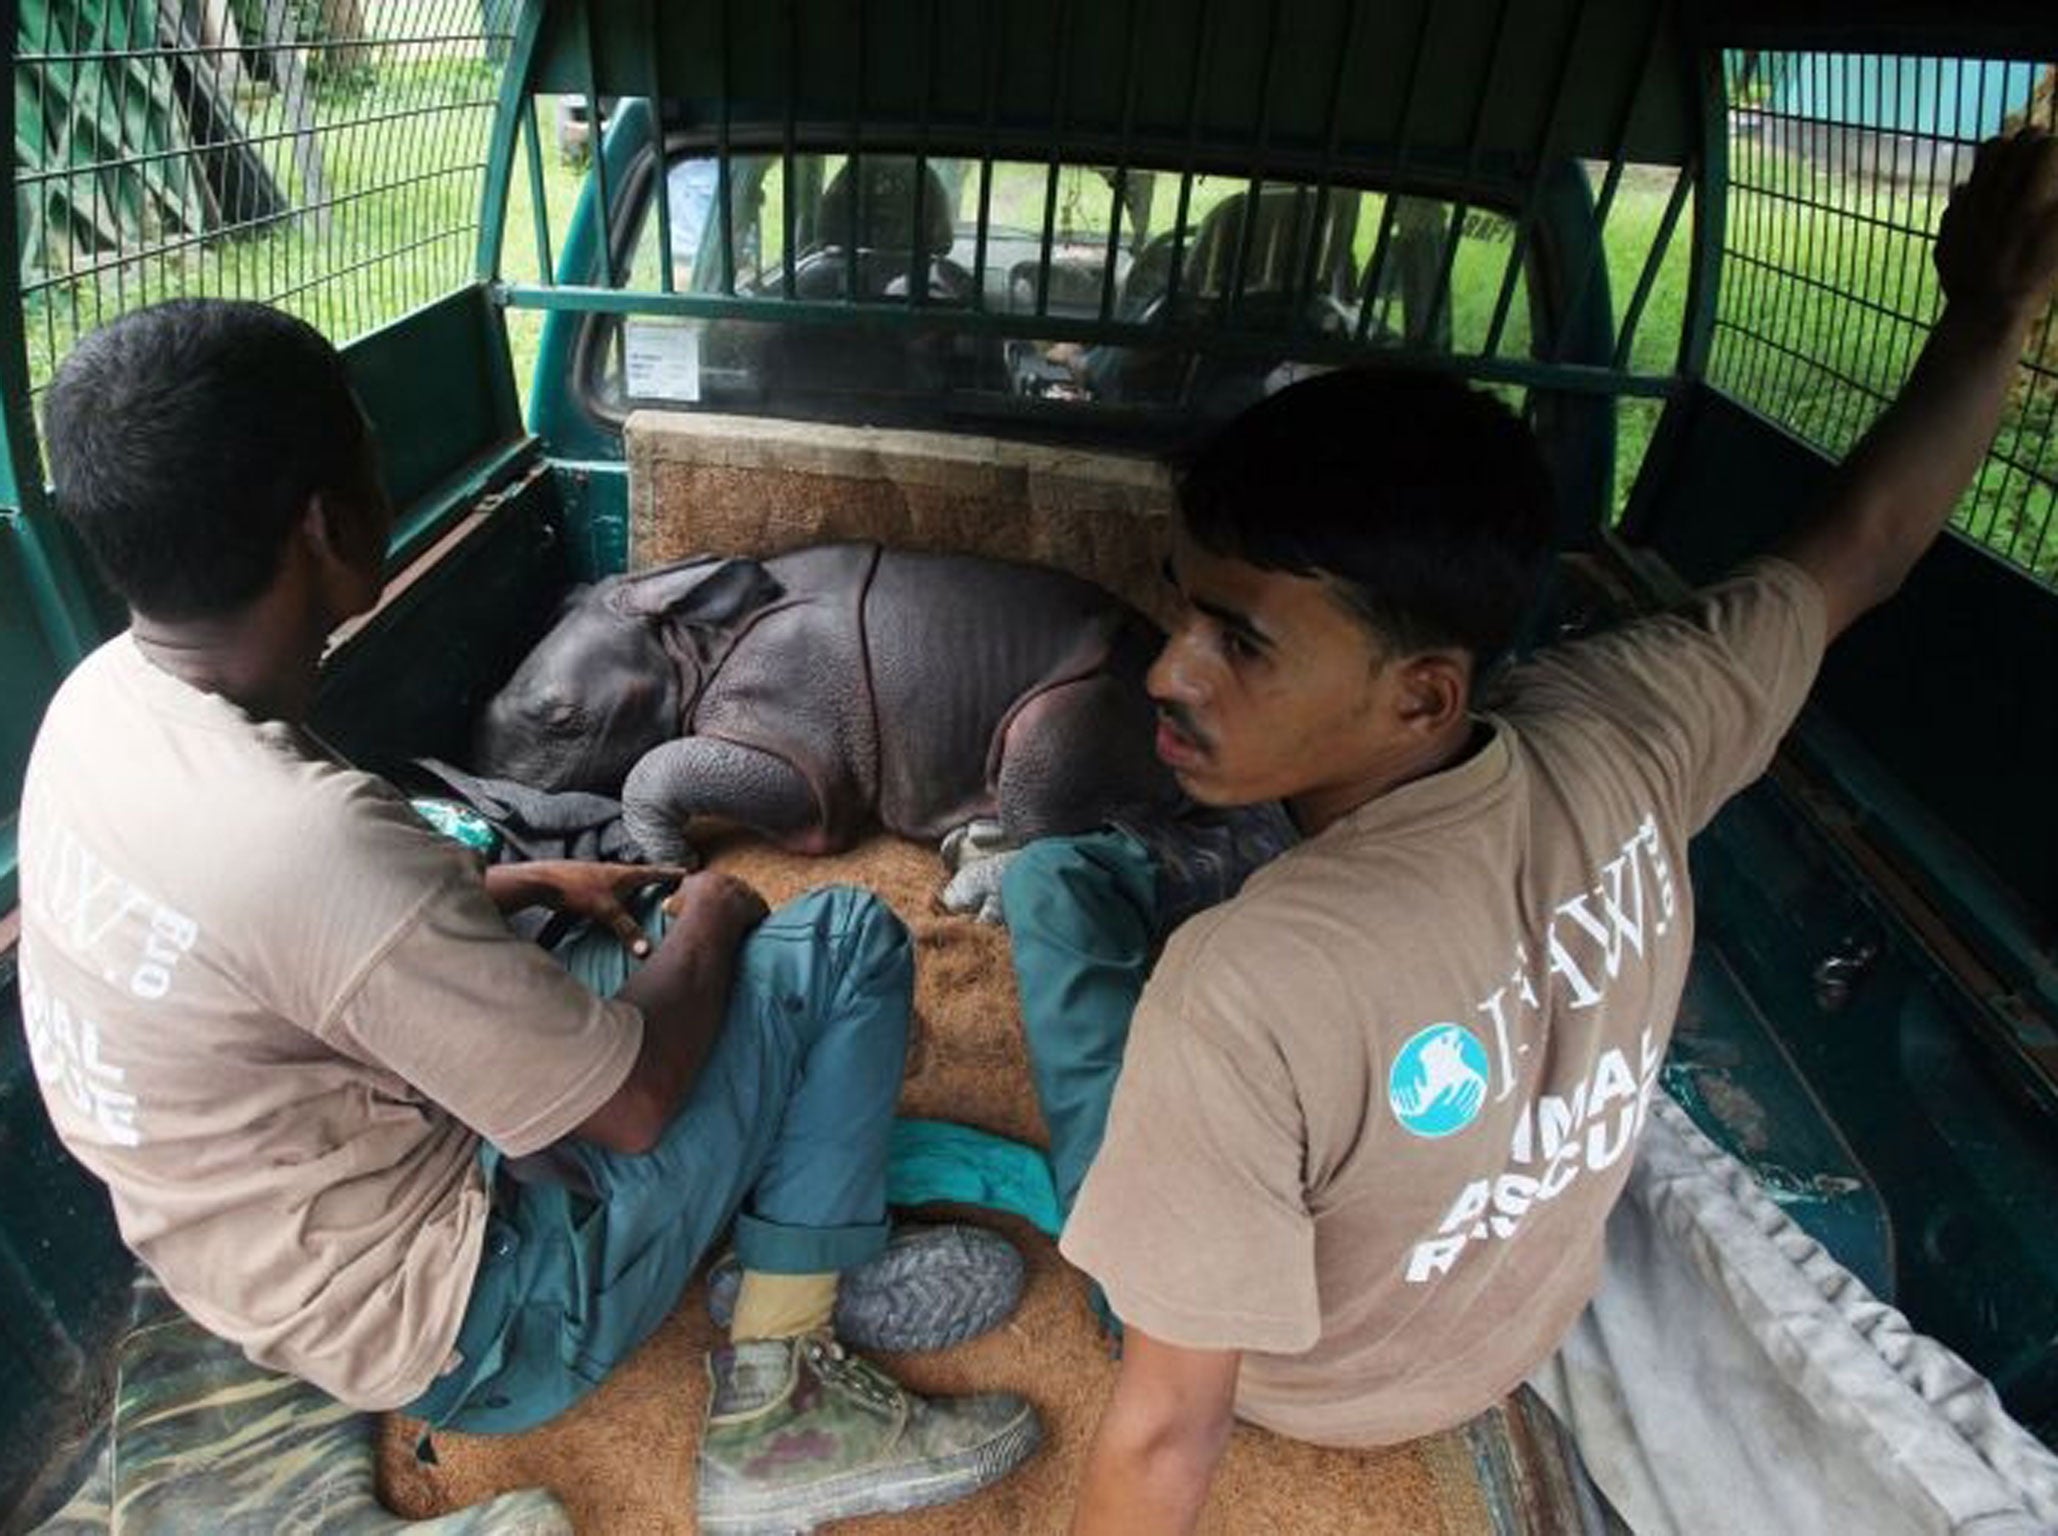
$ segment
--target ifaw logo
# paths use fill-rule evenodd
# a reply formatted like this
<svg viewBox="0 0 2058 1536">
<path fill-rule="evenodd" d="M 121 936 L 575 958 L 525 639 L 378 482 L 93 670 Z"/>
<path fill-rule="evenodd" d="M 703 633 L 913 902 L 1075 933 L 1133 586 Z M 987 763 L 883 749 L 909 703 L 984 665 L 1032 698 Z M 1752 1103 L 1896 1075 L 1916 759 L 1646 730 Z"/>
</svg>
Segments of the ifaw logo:
<svg viewBox="0 0 2058 1536">
<path fill-rule="evenodd" d="M 1419 1137 L 1438 1138 L 1453 1134 L 1471 1123 L 1483 1105 L 1488 1089 L 1489 1058 L 1484 1044 L 1472 1032 L 1454 1023 L 1439 1023 L 1423 1029 L 1408 1040 L 1396 1057 L 1389 1073 L 1389 1102 L 1402 1128 Z"/>
</svg>

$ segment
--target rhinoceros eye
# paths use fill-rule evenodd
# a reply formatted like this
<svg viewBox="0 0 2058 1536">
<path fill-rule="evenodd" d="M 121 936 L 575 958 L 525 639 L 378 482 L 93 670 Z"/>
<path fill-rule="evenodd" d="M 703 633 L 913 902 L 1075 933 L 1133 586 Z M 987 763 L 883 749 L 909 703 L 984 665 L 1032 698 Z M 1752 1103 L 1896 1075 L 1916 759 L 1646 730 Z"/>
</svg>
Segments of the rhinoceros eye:
<svg viewBox="0 0 2058 1536">
<path fill-rule="evenodd" d="M 583 727 L 584 713 L 576 701 L 564 698 L 552 698 L 546 702 L 543 712 L 543 719 L 547 729 L 557 733 L 574 733 Z"/>
</svg>

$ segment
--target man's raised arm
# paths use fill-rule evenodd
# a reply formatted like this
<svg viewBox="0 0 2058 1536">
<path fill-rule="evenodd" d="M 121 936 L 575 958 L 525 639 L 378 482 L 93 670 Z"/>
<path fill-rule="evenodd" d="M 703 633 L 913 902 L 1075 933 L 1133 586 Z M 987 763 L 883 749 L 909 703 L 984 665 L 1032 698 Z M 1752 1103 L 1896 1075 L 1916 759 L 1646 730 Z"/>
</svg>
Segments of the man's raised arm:
<svg viewBox="0 0 2058 1536">
<path fill-rule="evenodd" d="M 2026 336 L 2058 283 L 2058 141 L 2042 129 L 2030 128 L 1980 146 L 1971 178 L 1952 193 L 1933 253 L 1946 304 L 1901 394 L 1846 459 L 1822 507 L 1789 540 L 1780 552 L 1811 574 L 1825 591 L 1830 638 L 1894 592 L 1946 521 L 1993 437 Z"/>
</svg>

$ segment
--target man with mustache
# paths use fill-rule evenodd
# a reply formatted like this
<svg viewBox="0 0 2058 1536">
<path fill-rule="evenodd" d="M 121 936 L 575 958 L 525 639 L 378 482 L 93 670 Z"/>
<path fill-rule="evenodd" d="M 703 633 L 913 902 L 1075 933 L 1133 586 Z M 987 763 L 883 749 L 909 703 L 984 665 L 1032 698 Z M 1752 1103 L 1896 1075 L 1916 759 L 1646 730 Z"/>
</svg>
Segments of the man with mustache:
<svg viewBox="0 0 2058 1536">
<path fill-rule="evenodd" d="M 1765 768 L 1806 697 L 1827 643 L 1896 588 L 1937 533 L 1990 443 L 2027 333 L 2058 281 L 2058 142 L 2032 129 L 1987 145 L 1946 213 L 1934 254 L 1947 303 L 1901 396 L 1848 457 L 1824 502 L 1777 551 L 1672 612 L 1550 650 L 1510 670 L 1486 711 L 1478 683 L 1513 639 L 1550 561 L 1550 485 L 1530 432 L 1498 402 L 1444 375 L 1337 372 L 1292 385 L 1209 441 L 1185 477 L 1169 572 L 1185 609 L 1149 679 L 1162 711 L 1157 747 L 1192 799 L 1217 808 L 1283 801 L 1301 838 L 1226 901 L 1177 928 L 1137 997 L 1161 895 L 1150 850 L 1121 831 L 1024 851 L 1004 881 L 1030 1035 L 1061 1166 L 1089 1163 L 1061 1243 L 1125 1322 L 1125 1354 L 1080 1487 L 1075 1529 L 1129 1535 L 1194 1527 L 1234 1417 L 1320 1444 L 1389 1444 L 1453 1426 L 1494 1404 L 1546 1359 L 1596 1289 L 1606 1214 L 1623 1186 L 1692 953 L 1686 841 Z M 1096 1159 L 1091 1095 L 1114 1077 L 1121 1070 Z M 1096 1062 L 1063 1041 L 1076 1018 L 1095 1039 Z"/>
</svg>

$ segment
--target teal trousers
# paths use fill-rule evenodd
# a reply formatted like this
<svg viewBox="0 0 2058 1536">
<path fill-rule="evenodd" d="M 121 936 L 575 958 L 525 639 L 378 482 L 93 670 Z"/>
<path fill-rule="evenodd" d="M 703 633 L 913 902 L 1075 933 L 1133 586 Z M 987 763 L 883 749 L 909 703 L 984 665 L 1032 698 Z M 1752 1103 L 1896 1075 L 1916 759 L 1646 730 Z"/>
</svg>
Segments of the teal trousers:
<svg viewBox="0 0 2058 1536">
<path fill-rule="evenodd" d="M 1099 1148 L 1132 1017 L 1160 937 L 1155 865 L 1143 842 L 1123 831 L 1109 831 L 1032 842 L 1014 856 L 1003 876 L 1001 891 L 1034 1085 L 1050 1138 L 1050 1159 L 1061 1212 L 1067 1214 Z"/>
<path fill-rule="evenodd" d="M 490 1145 L 480 1155 L 495 1197 L 484 1249 L 457 1345 L 458 1362 L 403 1411 L 434 1426 L 477 1432 L 517 1432 L 553 1418 L 592 1389 L 669 1315 L 703 1255 L 730 1227 L 743 1264 L 768 1272 L 813 1273 L 845 1269 L 878 1253 L 887 1237 L 885 1168 L 893 1114 L 902 1078 L 912 990 L 912 957 L 907 933 L 887 907 L 865 892 L 840 888 L 812 892 L 770 915 L 743 944 L 721 1034 L 686 1101 L 653 1151 L 630 1157 L 571 1139 L 552 1150 L 550 1178 L 518 1179 Z M 599 992 L 617 988 L 629 968 L 617 939 L 599 933 L 576 941 L 561 958 Z"/>
</svg>

